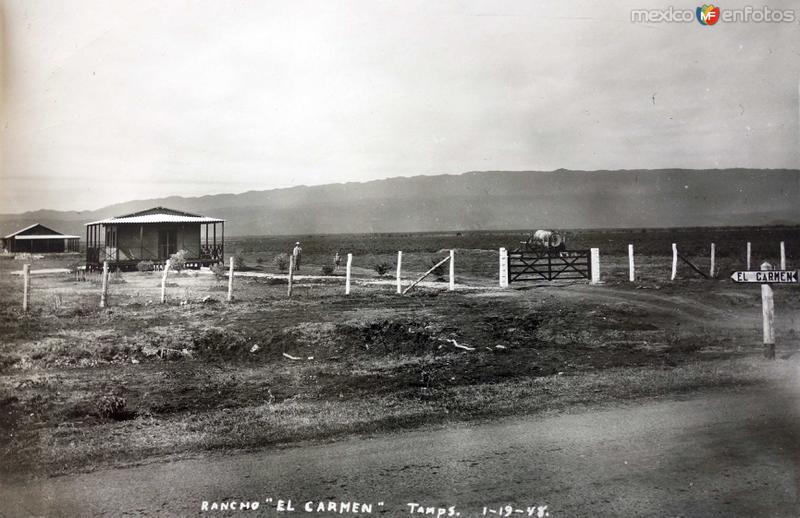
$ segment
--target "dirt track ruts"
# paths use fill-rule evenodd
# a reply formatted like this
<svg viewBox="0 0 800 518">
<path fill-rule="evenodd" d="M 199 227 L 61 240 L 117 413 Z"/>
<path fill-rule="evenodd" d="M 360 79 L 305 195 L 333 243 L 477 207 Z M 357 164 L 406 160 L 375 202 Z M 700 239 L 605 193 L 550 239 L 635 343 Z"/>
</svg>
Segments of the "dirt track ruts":
<svg viewBox="0 0 800 518">
<path fill-rule="evenodd" d="M 800 395 L 796 380 L 757 391 L 697 394 L 690 399 L 651 401 L 611 410 L 599 409 L 555 417 L 533 416 L 476 425 L 461 425 L 273 451 L 220 455 L 34 481 L 24 485 L 4 485 L 0 488 L 3 516 L 65 516 L 133 513 L 140 516 L 197 515 L 202 501 L 261 500 L 261 512 L 248 515 L 276 516 L 275 510 L 264 505 L 266 497 L 292 499 L 298 508 L 307 500 L 337 499 L 370 502 L 386 501 L 383 516 L 408 516 L 407 502 L 456 506 L 463 517 L 480 515 L 483 506 L 516 505 L 547 505 L 551 516 L 796 516 L 800 505 Z"/>
</svg>

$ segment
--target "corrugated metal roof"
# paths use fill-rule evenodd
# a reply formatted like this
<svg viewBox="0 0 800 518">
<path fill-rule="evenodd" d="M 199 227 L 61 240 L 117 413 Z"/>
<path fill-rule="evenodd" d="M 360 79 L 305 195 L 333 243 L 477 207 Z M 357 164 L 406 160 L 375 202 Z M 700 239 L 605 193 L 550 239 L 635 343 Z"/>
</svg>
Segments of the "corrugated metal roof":
<svg viewBox="0 0 800 518">
<path fill-rule="evenodd" d="M 202 216 L 182 216 L 173 214 L 161 213 L 153 214 L 134 216 L 113 217 L 88 223 L 85 225 L 106 224 L 139 224 L 162 223 L 219 223 L 225 221 L 221 219 Z"/>
<path fill-rule="evenodd" d="M 32 228 L 38 225 L 38 223 L 36 223 L 29 226 L 19 230 L 11 234 L 5 236 L 6 239 L 10 238 L 14 236 L 19 233 L 23 232 Z"/>
<path fill-rule="evenodd" d="M 44 226 L 39 223 L 35 223 L 33 224 L 28 226 L 22 229 L 16 231 L 4 237 L 7 239 L 16 236 L 16 235 L 36 227 L 40 226 L 43 228 L 52 232 L 58 232 L 54 230 Z"/>
<path fill-rule="evenodd" d="M 80 239 L 79 236 L 60 234 L 55 234 L 53 235 L 28 235 L 16 236 L 14 240 L 28 240 L 51 239 Z"/>
</svg>

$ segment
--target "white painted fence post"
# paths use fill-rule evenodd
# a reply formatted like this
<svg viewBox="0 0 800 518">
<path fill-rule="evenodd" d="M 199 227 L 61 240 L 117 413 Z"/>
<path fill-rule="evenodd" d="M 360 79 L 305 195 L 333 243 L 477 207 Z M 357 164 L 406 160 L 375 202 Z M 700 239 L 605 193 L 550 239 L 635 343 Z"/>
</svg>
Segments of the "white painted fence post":
<svg viewBox="0 0 800 518">
<path fill-rule="evenodd" d="M 29 304 L 30 277 L 30 264 L 23 264 L 23 302 L 22 306 L 24 312 L 27 312 Z"/>
<path fill-rule="evenodd" d="M 746 251 L 746 269 L 749 270 L 751 269 L 751 251 L 752 247 L 751 246 L 751 242 L 747 242 Z"/>
<path fill-rule="evenodd" d="M 780 267 L 781 271 L 786 270 L 787 266 L 786 261 L 785 244 L 782 240 L 780 243 Z"/>
<path fill-rule="evenodd" d="M 629 243 L 628 247 L 629 269 L 629 281 L 634 283 L 635 279 L 635 275 L 634 254 L 634 245 Z"/>
<path fill-rule="evenodd" d="M 672 259 L 671 280 L 676 280 L 677 270 L 677 262 L 678 258 L 677 245 L 676 243 L 672 243 Z"/>
<path fill-rule="evenodd" d="M 763 330 L 764 356 L 769 359 L 775 359 L 774 316 L 773 290 L 768 283 L 761 284 L 762 304 Z M 761 264 L 761 270 L 773 270 L 771 263 L 765 262 Z"/>
<path fill-rule="evenodd" d="M 348 295 L 350 294 L 351 286 L 351 271 L 352 257 L 352 253 L 348 253 L 347 259 L 346 272 L 346 279 L 345 294 Z"/>
<path fill-rule="evenodd" d="M 600 281 L 600 257 L 599 248 L 591 248 L 590 251 L 591 275 L 591 284 L 598 284 Z"/>
<path fill-rule="evenodd" d="M 710 278 L 714 278 L 716 277 L 715 264 L 715 243 L 711 243 L 710 260 L 710 269 L 709 276 Z"/>
<path fill-rule="evenodd" d="M 165 303 L 166 297 L 166 284 L 167 278 L 171 263 L 167 260 L 164 268 L 162 276 L 161 289 L 161 304 Z"/>
<path fill-rule="evenodd" d="M 233 256 L 230 257 L 229 276 L 228 289 L 227 298 L 227 302 L 231 302 L 233 298 L 233 289 L 234 267 L 234 258 Z"/>
<path fill-rule="evenodd" d="M 454 256 L 454 250 L 450 249 L 449 272 L 449 291 L 455 291 L 455 279 Z"/>
<path fill-rule="evenodd" d="M 499 284 L 501 288 L 506 288 L 509 286 L 508 263 L 508 254 L 506 248 L 501 247 L 499 250 Z"/>
<path fill-rule="evenodd" d="M 397 262 L 396 282 L 397 286 L 397 294 L 402 294 L 402 283 L 401 279 L 402 261 L 402 251 L 398 251 Z"/>
<path fill-rule="evenodd" d="M 101 285 L 101 292 L 100 307 L 104 309 L 107 305 L 108 278 L 108 262 L 104 260 L 103 265 Z"/>
<path fill-rule="evenodd" d="M 289 264 L 288 283 L 287 296 L 290 297 L 292 296 L 293 282 L 293 274 L 295 266 L 294 263 L 294 256 L 293 254 L 289 256 Z"/>
</svg>

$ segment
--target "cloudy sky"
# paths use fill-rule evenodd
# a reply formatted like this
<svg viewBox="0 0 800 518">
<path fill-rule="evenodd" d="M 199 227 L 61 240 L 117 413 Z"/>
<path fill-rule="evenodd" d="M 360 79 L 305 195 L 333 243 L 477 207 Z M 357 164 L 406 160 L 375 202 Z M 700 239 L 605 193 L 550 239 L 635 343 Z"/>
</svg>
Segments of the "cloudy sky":
<svg viewBox="0 0 800 518">
<path fill-rule="evenodd" d="M 651 168 L 800 167 L 799 92 L 800 24 L 733 23 L 704 27 L 697 23 L 631 23 L 631 8 L 674 6 L 694 10 L 698 3 L 611 1 L 288 1 L 90 1 L 0 0 L 1 87 L 0 214 L 44 208 L 82 210 L 137 198 L 203 194 L 476 170 L 518 170 Z M 769 8 L 795 8 L 789 0 L 769 2 Z M 725 1 L 724 10 L 747 4 Z"/>
</svg>

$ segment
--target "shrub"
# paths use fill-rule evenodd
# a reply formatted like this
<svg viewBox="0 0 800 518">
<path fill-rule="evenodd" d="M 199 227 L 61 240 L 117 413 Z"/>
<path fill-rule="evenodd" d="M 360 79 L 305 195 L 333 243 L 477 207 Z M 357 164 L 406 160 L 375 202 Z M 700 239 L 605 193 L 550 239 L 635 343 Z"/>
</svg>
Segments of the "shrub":
<svg viewBox="0 0 800 518">
<path fill-rule="evenodd" d="M 246 267 L 246 263 L 244 257 L 244 252 L 242 251 L 238 251 L 234 256 L 234 268 L 238 270 Z"/>
<path fill-rule="evenodd" d="M 322 275 L 327 276 L 329 276 L 333 274 L 334 270 L 333 266 L 329 265 L 326 264 L 321 267 L 321 271 Z"/>
<path fill-rule="evenodd" d="M 97 402 L 97 414 L 103 418 L 108 418 L 118 420 L 123 419 L 129 414 L 126 410 L 126 403 L 125 399 L 120 397 L 111 395 L 112 396 L 102 396 Z"/>
<path fill-rule="evenodd" d="M 289 262 L 289 257 L 287 253 L 282 253 L 274 257 L 273 262 L 280 272 L 285 272 L 288 270 Z"/>
<path fill-rule="evenodd" d="M 136 267 L 138 271 L 143 272 L 149 272 L 154 270 L 154 265 L 153 261 L 147 260 L 143 261 L 141 261 L 137 263 Z"/>
<path fill-rule="evenodd" d="M 227 276 L 227 272 L 225 267 L 223 263 L 214 263 L 210 268 L 218 282 L 223 279 Z"/>
<path fill-rule="evenodd" d="M 114 284 L 126 283 L 123 277 L 122 272 L 118 266 L 113 273 L 110 278 L 110 282 Z"/>
<path fill-rule="evenodd" d="M 185 268 L 186 258 L 188 251 L 184 250 L 179 250 L 179 251 L 171 255 L 169 260 L 171 269 L 178 272 Z"/>
<path fill-rule="evenodd" d="M 373 267 L 373 268 L 380 277 L 384 276 L 389 270 L 391 266 L 387 263 L 383 262 L 381 263 L 376 263 Z"/>
</svg>

